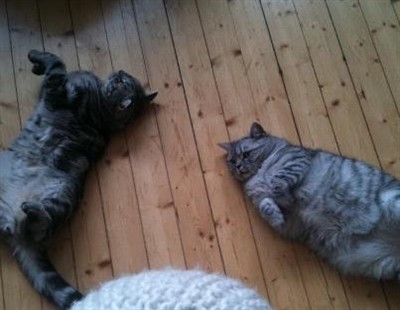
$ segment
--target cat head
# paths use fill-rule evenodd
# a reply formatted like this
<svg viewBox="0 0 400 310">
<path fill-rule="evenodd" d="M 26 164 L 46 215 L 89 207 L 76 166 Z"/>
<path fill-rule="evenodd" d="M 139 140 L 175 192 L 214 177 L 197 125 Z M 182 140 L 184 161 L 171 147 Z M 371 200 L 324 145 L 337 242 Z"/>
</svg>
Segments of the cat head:
<svg viewBox="0 0 400 310">
<path fill-rule="evenodd" d="M 107 126 L 109 131 L 115 131 L 123 129 L 133 118 L 140 114 L 143 110 L 156 96 L 157 92 L 146 94 L 143 87 L 138 80 L 122 70 L 112 73 L 105 82 L 103 86 L 103 96 L 105 100 L 106 108 L 107 112 L 106 119 Z"/>
<path fill-rule="evenodd" d="M 227 151 L 227 164 L 230 171 L 238 180 L 245 181 L 255 174 L 261 166 L 266 157 L 266 153 L 268 150 L 270 142 L 269 136 L 265 131 L 261 125 L 257 123 L 253 123 L 250 130 L 250 134 L 238 140 L 226 143 L 221 143 L 218 145 Z"/>
</svg>

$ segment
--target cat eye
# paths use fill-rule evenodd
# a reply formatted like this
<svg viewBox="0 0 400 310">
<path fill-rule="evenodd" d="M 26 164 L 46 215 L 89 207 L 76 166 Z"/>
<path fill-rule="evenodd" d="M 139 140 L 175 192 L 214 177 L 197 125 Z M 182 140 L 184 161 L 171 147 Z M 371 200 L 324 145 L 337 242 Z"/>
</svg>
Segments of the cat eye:
<svg viewBox="0 0 400 310">
<path fill-rule="evenodd" d="M 131 99 L 127 99 L 118 104 L 118 110 L 123 110 L 130 106 L 132 102 L 132 100 Z"/>
<path fill-rule="evenodd" d="M 249 151 L 246 151 L 242 153 L 242 156 L 244 159 L 249 157 L 250 153 Z"/>
</svg>

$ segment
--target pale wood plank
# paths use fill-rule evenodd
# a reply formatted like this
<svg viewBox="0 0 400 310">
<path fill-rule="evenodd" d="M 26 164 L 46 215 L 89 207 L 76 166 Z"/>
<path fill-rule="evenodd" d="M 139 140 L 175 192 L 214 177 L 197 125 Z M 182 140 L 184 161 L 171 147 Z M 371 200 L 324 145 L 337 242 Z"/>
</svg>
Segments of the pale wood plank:
<svg viewBox="0 0 400 310">
<path fill-rule="evenodd" d="M 326 109 L 324 105 L 314 73 L 306 46 L 302 36 L 298 21 L 291 2 L 289 1 L 281 1 L 277 2 L 264 0 L 262 3 L 267 22 L 275 48 L 279 64 L 282 70 L 284 82 L 287 90 L 302 143 L 304 146 L 317 147 L 330 151 L 337 151 L 336 144 Z"/>
<path fill-rule="evenodd" d="M 38 1 L 43 40 L 45 49 L 59 56 L 66 64 L 68 70 L 71 71 L 78 70 L 79 68 L 75 43 L 75 39 L 72 21 L 70 14 L 69 4 L 68 0 L 59 0 L 57 1 L 45 0 Z"/>
<path fill-rule="evenodd" d="M 139 205 L 150 268 L 158 268 L 166 266 L 185 267 L 184 255 L 180 238 L 176 212 L 169 184 L 154 111 L 149 110 L 132 125 L 126 131 L 131 162 Z M 142 53 L 132 4 L 131 0 L 124 0 L 117 6 L 107 1 L 103 1 L 103 7 L 110 52 L 114 68 L 121 68 L 137 77 L 144 83 L 148 85 L 144 61 Z"/>
<path fill-rule="evenodd" d="M 342 154 L 363 160 L 379 168 L 379 162 L 360 109 L 358 99 L 353 87 L 346 65 L 343 60 L 339 44 L 328 12 L 324 3 L 307 0 L 294 1 L 302 27 L 325 101 L 329 111 L 330 116 L 335 132 L 340 150 Z M 370 304 L 369 292 L 375 292 L 378 284 L 360 279 L 344 277 L 348 298 L 357 305 Z"/>
<path fill-rule="evenodd" d="M 87 178 L 85 191 L 81 205 L 77 210 L 71 222 L 71 228 L 73 249 L 75 260 L 76 275 L 79 289 L 84 292 L 93 288 L 102 282 L 112 278 L 111 262 L 102 210 L 102 204 L 97 177 L 95 168 L 89 174 Z"/>
<path fill-rule="evenodd" d="M 331 151 L 338 152 L 328 113 L 323 102 L 311 62 L 292 3 L 287 1 L 275 2 L 262 1 L 263 8 L 270 32 L 289 98 L 303 145 L 320 148 Z M 298 256 L 299 262 L 311 307 L 316 309 L 323 308 L 347 308 L 348 304 L 340 278 L 336 272 L 320 263 L 318 259 L 308 250 L 304 250 Z"/>
<path fill-rule="evenodd" d="M 361 0 L 358 5 L 361 9 L 367 23 L 371 37 L 373 41 L 383 68 L 389 85 L 398 109 L 400 111 L 400 62 L 399 58 L 400 52 L 400 25 L 390 0 L 380 1 Z"/>
<path fill-rule="evenodd" d="M 160 106 L 157 112 L 157 116 L 168 173 L 172 189 L 173 196 L 180 221 L 180 229 L 185 256 L 188 267 L 200 266 L 206 270 L 223 271 L 223 266 L 216 234 L 205 187 L 189 117 L 182 88 L 179 83 L 181 82 L 163 4 L 159 1 L 136 1 L 134 4 L 141 40 L 149 74 L 149 79 L 152 86 L 159 91 L 159 100 Z"/>
<path fill-rule="evenodd" d="M 92 288 L 101 282 L 111 278 L 113 274 L 111 263 L 111 256 L 107 238 L 105 223 L 103 212 L 103 207 L 100 195 L 99 183 L 96 169 L 93 169 L 88 176 L 86 183 L 86 188 L 81 206 L 78 209 L 72 221 L 71 226 L 78 284 L 79 288 L 84 291 Z M 98 41 L 103 42 L 103 46 L 106 46 L 104 35 L 100 36 L 93 35 L 96 31 L 96 27 L 103 21 L 99 20 L 101 13 L 95 3 L 88 1 L 70 1 L 72 21 L 74 28 L 78 57 L 78 61 L 82 69 L 88 69 L 98 73 L 98 71 L 107 70 L 111 71 L 111 66 L 107 57 L 97 44 Z M 96 53 L 103 55 L 103 60 L 96 57 Z"/>
<path fill-rule="evenodd" d="M 197 1 L 203 28 L 220 97 L 229 134 L 232 139 L 239 138 L 248 132 L 251 123 L 258 118 L 270 130 L 279 130 L 282 135 L 285 131 L 284 126 L 288 127 L 286 133 L 292 140 L 296 139 L 296 133 L 288 105 L 285 101 L 285 94 L 281 83 L 274 83 L 274 74 L 267 69 L 271 78 L 266 89 L 262 91 L 260 85 L 265 83 L 255 81 L 262 76 L 257 74 L 250 86 L 246 76 L 246 70 L 254 72 L 254 68 L 261 64 L 265 55 L 269 53 L 274 59 L 272 49 L 265 45 L 256 50 L 258 44 L 252 44 L 250 39 L 243 34 L 239 34 L 241 45 L 237 42 L 234 25 L 229 15 L 229 9 L 225 1 Z M 258 249 L 270 299 L 273 305 L 280 309 L 288 309 L 294 307 L 298 309 L 304 309 L 309 307 L 295 255 L 290 243 L 276 236 L 276 233 L 268 229 L 266 223 L 262 221 L 256 211 L 251 206 L 250 217 Z M 247 18 L 251 21 L 259 15 L 250 16 L 246 10 L 239 9 L 241 15 L 245 16 L 242 21 Z M 270 104 L 266 106 L 265 101 L 268 96 Z M 276 66 L 276 62 L 272 59 L 271 64 Z M 239 184 L 235 183 L 237 190 Z M 243 3 L 249 5 L 248 1 Z M 248 27 L 242 24 L 243 28 Z M 225 173 L 229 173 L 225 168 Z"/>
<path fill-rule="evenodd" d="M 28 51 L 33 48 L 42 50 L 42 42 L 37 9 L 35 0 L 21 1 L 7 1 L 7 8 L 14 70 L 16 81 L 17 97 L 18 99 L 21 122 L 24 123 L 31 113 L 36 103 L 40 82 L 40 78 L 35 77 L 31 72 L 31 65 L 27 58 Z M 34 290 L 20 271 L 15 261 L 11 256 L 8 251 L 2 251 L 2 272 L 4 289 L 5 305 L 5 309 L 42 309 L 41 296 Z M 9 91 L 13 92 L 14 83 L 10 82 Z M 14 138 L 19 131 L 16 126 L 13 133 Z M 14 116 L 14 121 L 16 120 L 16 116 Z"/>
<path fill-rule="evenodd" d="M 68 2 L 64 0 L 57 1 L 43 0 L 37 3 L 39 8 L 40 20 L 44 46 L 45 50 L 54 53 L 62 58 L 66 64 L 68 70 L 78 70 L 78 65 L 75 44 Z M 73 252 L 72 238 L 70 228 L 70 223 L 58 233 L 49 250 L 49 255 L 57 270 L 72 286 L 77 287 L 77 282 Z M 55 309 L 55 307 L 43 298 L 43 309 Z"/>
<path fill-rule="evenodd" d="M 130 170 L 129 154 L 124 133 L 119 133 L 112 140 L 98 166 L 98 176 L 103 202 L 105 220 L 108 234 L 108 238 L 112 261 L 112 267 L 115 275 L 131 272 L 137 272 L 148 266 L 143 234 L 131 169 Z M 74 18 L 74 24 L 79 31 L 77 35 L 78 54 L 80 61 L 81 67 L 90 70 L 104 78 L 111 73 L 112 67 L 104 25 L 101 4 L 97 1 L 86 1 L 86 3 L 71 2 Z M 89 20 L 85 14 L 88 10 L 92 13 Z"/>
<path fill-rule="evenodd" d="M 348 71 L 343 59 L 339 44 L 327 10 L 323 2 L 310 0 L 300 0 L 294 2 L 302 28 L 306 42 L 319 84 L 337 140 L 339 149 L 342 155 L 353 157 L 366 161 L 375 166 L 379 166 L 378 159 L 373 144 L 372 140 L 368 132 L 368 128 L 361 109 Z"/>
<path fill-rule="evenodd" d="M 350 71 L 351 76 L 373 139 L 383 169 L 399 177 L 400 175 L 400 138 L 400 123 L 399 118 L 393 98 L 391 94 L 380 63 L 374 60 L 378 57 L 376 53 L 361 12 L 358 7 L 352 0 L 345 1 L 327 1 L 328 7 L 346 60 Z"/>
<path fill-rule="evenodd" d="M 118 134 L 110 143 L 105 155 L 98 165 L 99 169 L 99 178 L 104 208 L 104 214 L 106 222 L 114 275 L 119 275 L 129 273 L 138 272 L 148 267 L 148 263 L 143 234 L 136 195 L 129 159 L 129 151 L 123 134 Z"/>
<path fill-rule="evenodd" d="M 216 229 L 226 272 L 232 277 L 240 279 L 252 287 L 256 287 L 260 293 L 266 296 L 267 294 L 259 259 L 246 209 L 246 205 L 237 184 L 226 170 L 226 163 L 222 151 L 216 143 L 229 140 L 220 103 L 203 35 L 195 1 L 179 0 L 167 0 L 166 5 L 184 86 L 201 161 L 202 167 L 213 215 L 217 224 Z M 228 217 L 230 221 L 229 225 L 225 222 Z M 210 234 L 209 239 L 214 237 Z"/>
</svg>

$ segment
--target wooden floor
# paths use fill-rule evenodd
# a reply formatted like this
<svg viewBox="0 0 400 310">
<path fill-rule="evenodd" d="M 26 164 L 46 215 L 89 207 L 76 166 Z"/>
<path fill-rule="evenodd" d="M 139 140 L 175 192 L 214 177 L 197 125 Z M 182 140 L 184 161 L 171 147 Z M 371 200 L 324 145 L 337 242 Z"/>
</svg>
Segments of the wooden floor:
<svg viewBox="0 0 400 310">
<path fill-rule="evenodd" d="M 303 247 L 279 238 L 260 218 L 244 199 L 239 186 L 227 172 L 222 151 L 216 143 L 240 137 L 247 133 L 252 122 L 257 119 L 272 133 L 306 146 L 317 147 L 361 159 L 400 177 L 400 2 L 387 0 L 287 0 L 133 0 L 0 0 L 0 147 L 5 148 L 16 135 L 34 107 L 41 79 L 31 74 L 26 54 L 32 48 L 54 52 L 61 56 L 70 68 L 91 70 L 103 77 L 121 68 L 137 76 L 151 89 L 159 91 L 155 108 L 112 141 L 105 155 L 90 175 L 82 205 L 69 226 L 64 229 L 51 251 L 52 258 L 59 271 L 83 292 L 117 275 L 170 265 L 183 268 L 199 266 L 210 271 L 223 272 L 254 287 L 278 309 L 400 309 L 400 285 L 388 282 L 383 283 L 341 276 Z M 53 309 L 31 289 L 4 247 L 0 249 L 1 264 L 0 309 Z"/>
</svg>

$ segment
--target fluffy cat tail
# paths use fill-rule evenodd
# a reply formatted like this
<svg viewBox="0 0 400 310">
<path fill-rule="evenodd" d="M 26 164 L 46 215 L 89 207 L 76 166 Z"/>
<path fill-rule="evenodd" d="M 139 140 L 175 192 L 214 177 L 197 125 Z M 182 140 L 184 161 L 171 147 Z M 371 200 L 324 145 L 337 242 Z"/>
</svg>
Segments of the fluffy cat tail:
<svg viewBox="0 0 400 310">
<path fill-rule="evenodd" d="M 12 247 L 14 257 L 15 257 L 22 271 L 36 290 L 52 302 L 59 308 L 64 310 L 69 309 L 74 302 L 79 300 L 84 296 L 63 279 L 59 273 L 57 272 L 45 253 L 29 247 L 29 246 L 18 245 Z"/>
</svg>

